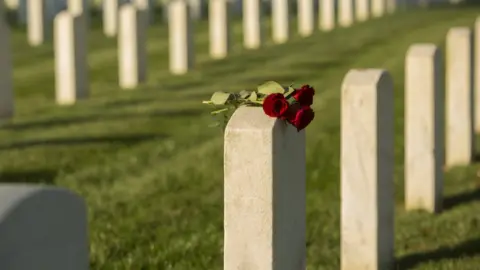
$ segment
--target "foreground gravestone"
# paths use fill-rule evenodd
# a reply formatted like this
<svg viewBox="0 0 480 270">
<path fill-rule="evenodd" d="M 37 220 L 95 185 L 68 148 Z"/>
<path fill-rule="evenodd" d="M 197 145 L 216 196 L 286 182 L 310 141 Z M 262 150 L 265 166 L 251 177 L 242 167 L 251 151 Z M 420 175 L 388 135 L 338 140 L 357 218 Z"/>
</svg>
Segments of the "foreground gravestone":
<svg viewBox="0 0 480 270">
<path fill-rule="evenodd" d="M 320 0 L 319 11 L 319 26 L 322 31 L 330 31 L 334 29 L 336 17 L 335 0 Z"/>
<path fill-rule="evenodd" d="M 58 270 L 89 270 L 89 251 L 87 225 L 87 211 L 83 199 L 70 191 L 58 188 L 27 185 L 9 185 L 1 184 L 0 189 L 0 240 L 0 269 L 11 270 L 39 269 Z"/>
<path fill-rule="evenodd" d="M 480 17 L 478 17 L 475 22 L 475 26 L 474 31 L 475 31 L 474 36 L 475 41 L 474 42 L 474 73 L 475 71 L 474 81 L 475 105 L 476 103 L 475 110 L 475 131 L 480 134 Z"/>
<path fill-rule="evenodd" d="M 262 27 L 263 10 L 261 5 L 260 0 L 243 0 L 243 21 L 242 19 L 243 27 L 243 37 L 244 47 L 248 49 L 258 49 L 262 44 L 264 39 L 264 35 Z"/>
<path fill-rule="evenodd" d="M 230 2 L 227 0 L 211 0 L 209 3 L 209 28 L 210 50 L 210 54 L 212 58 L 216 59 L 220 59 L 225 58 L 228 54 L 230 50 L 231 35 L 230 10 Z"/>
<path fill-rule="evenodd" d="M 116 36 L 117 32 L 118 24 L 118 13 L 120 5 L 120 4 L 119 0 L 104 0 L 103 3 L 103 26 L 104 34 L 108 37 L 112 37 Z"/>
<path fill-rule="evenodd" d="M 146 80 L 146 22 L 147 16 L 145 11 L 138 10 L 133 4 L 128 4 L 121 7 L 120 12 L 118 44 L 119 74 L 119 83 L 121 88 L 126 89 L 132 89 L 138 86 L 138 84 Z"/>
<path fill-rule="evenodd" d="M 443 66 L 439 49 L 433 44 L 415 44 L 410 47 L 407 53 L 405 67 L 405 150 L 405 206 L 407 210 L 421 209 L 433 213 L 437 213 L 441 211 L 443 188 L 443 172 L 442 168 L 444 157 L 444 101 Z"/>
<path fill-rule="evenodd" d="M 12 61 L 11 54 L 12 54 L 10 42 L 10 30 L 7 22 L 5 16 L 5 9 L 2 2 L 0 2 L 0 70 L 0 119 L 9 118 L 13 116 L 14 111 L 13 82 Z"/>
<path fill-rule="evenodd" d="M 314 1 L 312 0 L 298 0 L 297 2 L 298 16 L 298 31 L 299 35 L 304 37 L 312 35 L 314 31 L 315 27 L 315 16 Z"/>
<path fill-rule="evenodd" d="M 55 78 L 56 96 L 57 104 L 62 105 L 68 105 L 73 104 L 79 99 L 84 99 L 88 97 L 88 81 L 87 58 L 85 35 L 86 31 L 84 17 L 73 14 L 67 11 L 58 14 L 54 22 L 54 28 L 55 32 L 54 39 L 55 63 Z"/>
<path fill-rule="evenodd" d="M 169 54 L 170 58 L 169 60 L 171 73 L 174 74 L 179 75 L 187 73 L 193 67 L 194 57 L 194 53 L 193 32 L 191 19 L 189 15 L 189 7 L 186 0 L 173 0 L 168 4 L 169 18 Z"/>
<path fill-rule="evenodd" d="M 38 46 L 44 43 L 46 35 L 45 2 L 45 0 L 27 0 L 27 15 L 28 19 L 27 28 L 28 41 L 31 46 Z"/>
<path fill-rule="evenodd" d="M 289 23 L 290 23 L 289 16 L 289 0 L 272 0 L 272 41 L 279 44 L 287 42 L 289 38 L 290 34 L 290 30 Z"/>
<path fill-rule="evenodd" d="M 341 270 L 374 270 L 393 269 L 394 257 L 394 180 L 393 176 L 394 160 L 394 106 L 393 83 L 389 74 L 385 70 L 368 69 L 364 70 L 350 70 L 343 80 L 341 102 Z"/>
<path fill-rule="evenodd" d="M 338 13 L 339 25 L 342 27 L 348 27 L 352 25 L 354 21 L 354 5 L 353 0 L 339 0 L 338 9 L 339 7 Z"/>
<path fill-rule="evenodd" d="M 280 270 L 305 269 L 306 257 L 306 168 L 305 131 L 297 132 L 293 126 L 285 124 L 282 120 L 270 118 L 258 107 L 240 107 L 233 115 L 226 128 L 224 149 L 224 214 L 224 270 L 245 269 Z"/>
<path fill-rule="evenodd" d="M 448 31 L 446 43 L 446 90 L 447 110 L 446 147 L 446 152 L 445 165 L 448 167 L 459 165 L 468 165 L 472 159 L 474 140 L 473 129 L 474 125 L 473 120 L 473 108 L 474 97 L 473 93 L 472 46 L 472 31 L 467 27 L 454 27 Z"/>
<path fill-rule="evenodd" d="M 356 19 L 359 21 L 365 21 L 369 18 L 370 8 L 370 1 L 368 0 L 356 0 L 355 3 L 355 11 Z"/>
</svg>

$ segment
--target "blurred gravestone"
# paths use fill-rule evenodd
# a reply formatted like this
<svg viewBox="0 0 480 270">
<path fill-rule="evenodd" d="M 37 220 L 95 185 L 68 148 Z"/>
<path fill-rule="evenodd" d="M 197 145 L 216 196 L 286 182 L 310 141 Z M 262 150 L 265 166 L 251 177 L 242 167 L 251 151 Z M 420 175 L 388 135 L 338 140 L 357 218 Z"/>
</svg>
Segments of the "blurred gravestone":
<svg viewBox="0 0 480 270">
<path fill-rule="evenodd" d="M 87 216 L 85 204 L 82 198 L 71 192 L 60 188 L 25 185 L 0 185 L 0 269 L 7 270 L 23 270 L 27 269 L 44 270 L 84 270 L 89 269 L 87 223 Z"/>
</svg>

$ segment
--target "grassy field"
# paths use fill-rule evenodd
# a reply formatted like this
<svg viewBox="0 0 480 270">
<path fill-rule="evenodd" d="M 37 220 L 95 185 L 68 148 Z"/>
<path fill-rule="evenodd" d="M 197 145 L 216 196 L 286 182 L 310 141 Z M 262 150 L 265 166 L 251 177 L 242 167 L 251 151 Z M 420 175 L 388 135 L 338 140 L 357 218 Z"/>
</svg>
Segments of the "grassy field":
<svg viewBox="0 0 480 270">
<path fill-rule="evenodd" d="M 256 51 L 246 51 L 241 48 L 241 24 L 234 24 L 235 45 L 233 54 L 226 60 L 213 61 L 208 58 L 207 23 L 200 23 L 196 28 L 197 69 L 185 76 L 173 77 L 168 74 L 167 34 L 165 25 L 157 24 L 148 30 L 148 83 L 134 91 L 123 91 L 118 88 L 116 39 L 106 39 L 98 26 L 89 35 L 89 51 L 91 98 L 74 106 L 62 108 L 54 104 L 53 52 L 51 43 L 38 48 L 31 48 L 27 45 L 24 30 L 13 30 L 12 39 L 17 116 L 0 129 L 0 181 L 51 184 L 76 190 L 88 202 L 91 249 L 91 269 L 176 269 L 222 269 L 223 215 L 222 132 L 208 127 L 212 120 L 207 106 L 201 104 L 213 91 L 251 88 L 267 80 L 276 80 L 283 83 L 307 83 L 315 86 L 318 93 L 315 100 L 316 118 L 307 130 L 308 192 L 308 269 L 339 269 L 339 88 L 344 75 L 350 68 L 384 68 L 390 71 L 395 81 L 396 141 L 396 251 L 399 269 L 480 269 L 480 179 L 476 174 L 478 166 L 455 169 L 447 173 L 445 184 L 446 209 L 441 215 L 433 216 L 423 213 L 403 213 L 403 79 L 404 57 L 409 45 L 418 42 L 434 42 L 443 47 L 446 31 L 453 26 L 472 26 L 480 8 L 451 8 L 428 11 L 410 11 L 327 33 L 318 33 L 308 38 L 293 37 L 286 45 L 273 45 L 268 40 L 264 48 Z"/>
</svg>

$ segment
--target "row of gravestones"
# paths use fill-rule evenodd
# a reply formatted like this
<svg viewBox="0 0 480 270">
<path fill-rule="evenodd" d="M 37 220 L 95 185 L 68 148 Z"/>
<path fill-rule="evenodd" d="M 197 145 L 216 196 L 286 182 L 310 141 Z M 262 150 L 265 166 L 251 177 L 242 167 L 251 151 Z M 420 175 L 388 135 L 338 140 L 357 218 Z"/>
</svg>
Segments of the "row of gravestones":
<svg viewBox="0 0 480 270">
<path fill-rule="evenodd" d="M 305 134 L 265 116 L 262 108 L 242 107 L 235 112 L 226 128 L 224 160 L 225 207 L 224 269 L 241 269 L 244 264 L 251 269 L 305 269 L 306 248 L 306 193 Z M 443 179 L 443 167 L 449 168 L 459 165 L 467 165 L 472 161 L 474 148 L 472 144 L 475 129 L 480 132 L 480 79 L 473 83 L 473 74 L 480 78 L 480 56 L 473 57 L 472 51 L 480 52 L 480 17 L 476 23 L 475 45 L 470 27 L 454 27 L 447 32 L 445 72 L 441 52 L 435 44 L 413 44 L 407 52 L 405 66 L 405 206 L 407 210 L 425 210 L 432 213 L 439 213 L 442 209 Z M 388 71 L 377 69 L 350 70 L 342 82 L 341 100 L 341 270 L 365 270 L 394 269 L 394 214 L 395 210 L 394 181 L 394 86 Z M 260 135 L 263 144 L 250 144 Z"/>
<path fill-rule="evenodd" d="M 88 25 L 89 23 L 90 11 L 89 0 L 65 0 L 61 1 L 35 0 L 25 0 L 25 5 L 17 8 L 19 14 L 26 13 L 28 40 L 32 46 L 42 45 L 50 31 L 50 23 L 59 12 L 66 10 L 76 13 L 81 13 L 85 15 Z M 352 0 L 338 0 L 338 24 L 345 27 L 350 26 L 355 20 L 364 21 L 371 16 L 376 17 L 382 16 L 386 10 L 393 12 L 396 7 L 396 0 L 355 0 L 355 4 Z M 154 4 L 149 0 L 103 0 L 103 24 L 105 36 L 112 37 L 116 35 L 119 22 L 118 14 L 122 5 L 128 3 L 136 5 L 139 9 L 147 10 L 149 21 L 153 21 Z M 271 0 L 271 9 L 274 28 L 273 30 L 274 40 L 282 41 L 288 37 L 289 11 L 291 5 L 289 0 Z M 313 0 L 297 0 L 297 8 L 299 15 L 299 32 L 307 35 L 313 31 L 317 2 Z M 336 0 L 320 0 L 320 27 L 325 30 L 330 30 L 335 26 L 336 8 Z M 246 0 L 244 1 L 235 1 L 243 4 L 244 13 L 247 17 L 243 20 L 250 23 L 250 17 L 258 17 L 262 15 L 256 13 L 264 13 L 263 0 Z M 203 10 L 202 1 L 194 5 L 191 0 L 184 0 L 188 6 L 190 19 L 192 19 L 192 10 Z M 209 2 L 210 15 L 217 9 L 210 5 L 219 5 L 214 2 L 226 2 L 222 5 L 227 5 L 230 14 L 231 8 L 231 0 L 217 0 Z M 168 18 L 168 9 L 169 1 L 163 10 L 167 11 L 166 18 Z M 238 11 L 238 6 L 234 9 Z"/>
<path fill-rule="evenodd" d="M 224 197 L 224 269 L 244 269 L 245 264 L 250 269 L 306 269 L 306 152 L 305 133 L 266 116 L 260 107 L 241 107 L 233 115 L 226 128 L 224 148 Z M 394 269 L 394 93 L 392 80 L 387 71 L 376 69 L 350 70 L 342 82 L 341 98 L 341 270 L 365 270 Z M 480 117 L 473 126 L 473 72 L 479 73 L 480 56 L 473 57 L 473 48 L 480 52 L 480 17 L 476 23 L 475 44 L 470 27 L 456 27 L 448 30 L 446 46 L 446 73 L 444 77 L 442 55 L 435 44 L 413 44 L 406 54 L 405 93 L 405 205 L 408 210 L 423 209 L 433 213 L 442 211 L 443 164 L 448 167 L 467 164 L 472 160 L 474 127 L 480 131 Z M 0 185 L 0 269 L 17 270 L 43 269 L 54 270 L 88 270 L 88 234 L 85 202 L 78 196 L 64 189 L 29 185 Z M 250 144 L 260 136 L 264 139 L 262 144 Z M 478 105 L 475 114 L 480 114 Z M 476 80 L 477 92 L 480 86 Z M 444 87 L 447 98 L 445 104 Z"/>
<path fill-rule="evenodd" d="M 88 98 L 89 88 L 87 53 L 87 44 L 89 19 L 83 5 L 84 0 L 69 0 L 69 9 L 58 14 L 54 21 L 55 83 L 57 104 L 64 105 L 74 104 L 78 99 Z M 141 1 L 137 0 L 137 4 L 123 4 L 119 9 L 118 19 L 111 14 L 117 23 L 105 25 L 106 32 L 114 36 L 119 31 L 118 38 L 119 84 L 122 89 L 133 89 L 146 80 L 147 59 L 146 50 L 146 33 L 149 17 L 148 8 L 137 5 Z M 169 3 L 168 8 L 170 20 L 169 25 L 169 60 L 171 73 L 179 75 L 187 72 L 193 67 L 195 59 L 192 23 L 189 14 L 189 4 L 182 0 L 174 0 Z M 231 47 L 230 40 L 231 33 L 228 0 L 212 0 L 209 5 L 210 11 L 210 55 L 215 59 L 227 57 Z M 2 97 L 1 118 L 12 117 L 14 109 L 11 62 L 10 55 L 8 26 L 1 10 L 0 15 L 0 30 L 1 54 L 6 55 L 0 65 L 4 80 L 0 86 L 0 95 Z M 262 23 L 262 8 L 259 0 L 244 0 L 244 46 L 249 49 L 259 48 L 264 41 L 264 33 Z M 290 34 L 288 0 L 272 0 L 272 37 L 274 42 L 281 43 L 288 41 Z M 31 44 L 40 44 L 44 41 L 43 9 L 45 0 L 28 0 L 30 19 L 28 35 Z M 303 36 L 310 36 L 315 31 L 315 12 L 312 8 L 314 0 L 298 0 L 299 7 L 298 11 L 299 15 L 298 31 Z M 349 26 L 355 19 L 364 20 L 370 16 L 370 10 L 357 8 L 356 14 L 351 6 L 340 5 L 339 22 L 342 26 Z M 325 13 L 320 24 L 324 30 L 331 30 L 335 23 L 333 0 L 323 1 L 323 9 L 332 11 Z M 385 0 L 372 0 L 372 16 L 382 16 L 386 10 Z M 104 0 L 105 6 L 116 4 L 110 10 L 118 10 L 118 0 Z M 365 8 L 370 6 L 370 0 L 359 0 Z"/>
</svg>

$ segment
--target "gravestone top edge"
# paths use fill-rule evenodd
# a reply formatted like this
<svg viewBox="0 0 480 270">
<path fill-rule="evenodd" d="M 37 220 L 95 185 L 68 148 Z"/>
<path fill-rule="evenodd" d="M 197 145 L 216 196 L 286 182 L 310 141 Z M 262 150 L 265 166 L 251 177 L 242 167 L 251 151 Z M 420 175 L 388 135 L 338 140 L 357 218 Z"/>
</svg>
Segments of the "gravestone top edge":
<svg viewBox="0 0 480 270">
<path fill-rule="evenodd" d="M 436 54 L 439 50 L 438 46 L 436 44 L 430 43 L 418 43 L 410 46 L 407 52 L 408 57 L 409 56 L 432 56 Z"/>
<path fill-rule="evenodd" d="M 389 73 L 383 69 L 350 69 L 346 75 L 342 83 L 342 87 L 343 91 L 349 88 L 348 86 L 353 85 L 360 87 L 367 87 L 379 84 L 380 83 L 385 80 L 391 80 Z"/>
<path fill-rule="evenodd" d="M 226 134 L 231 132 L 248 130 L 252 130 L 270 132 L 274 129 L 275 125 L 279 122 L 285 122 L 279 119 L 270 117 L 265 114 L 262 107 L 255 107 L 243 106 L 236 109 L 229 121 L 226 128 Z"/>
<path fill-rule="evenodd" d="M 460 36 L 471 35 L 471 28 L 468 26 L 455 26 L 457 27 L 452 27 L 448 30 L 447 34 L 447 38 L 449 36 Z"/>
<path fill-rule="evenodd" d="M 21 204 L 22 201 L 26 202 L 29 199 L 34 198 L 38 196 L 56 196 L 60 198 L 66 198 L 76 204 L 80 204 L 85 206 L 85 202 L 83 198 L 74 192 L 70 190 L 58 187 L 41 185 L 19 184 L 0 184 L 0 221 L 4 215 L 8 215 L 9 212 L 14 209 Z M 59 204 L 59 208 L 63 206 L 63 204 Z"/>
</svg>

